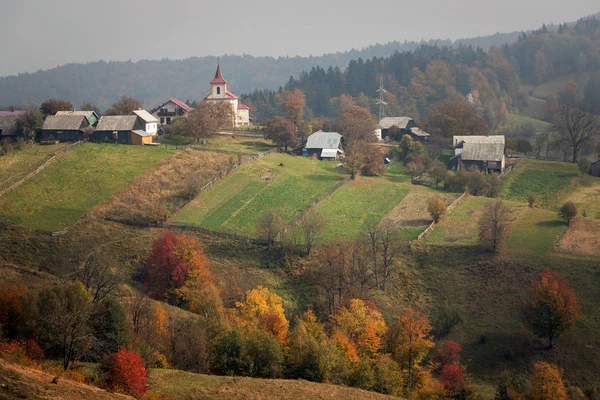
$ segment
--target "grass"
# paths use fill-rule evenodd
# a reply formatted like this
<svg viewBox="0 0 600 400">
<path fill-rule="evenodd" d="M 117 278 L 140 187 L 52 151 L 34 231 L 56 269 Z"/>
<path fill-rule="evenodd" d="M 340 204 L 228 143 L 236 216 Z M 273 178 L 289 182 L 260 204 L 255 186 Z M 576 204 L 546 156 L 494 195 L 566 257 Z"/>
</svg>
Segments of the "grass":
<svg viewBox="0 0 600 400">
<path fill-rule="evenodd" d="M 560 238 L 566 230 L 565 223 L 558 216 L 556 212 L 537 208 L 531 209 L 525 206 L 520 210 L 516 207 L 515 214 L 519 214 L 512 228 L 511 236 L 506 243 L 507 250 L 508 252 L 532 255 L 539 257 L 547 255 L 551 253 Z"/>
<path fill-rule="evenodd" d="M 586 175 L 582 180 L 579 188 L 568 196 L 568 200 L 573 202 L 576 206 L 580 215 L 585 215 L 587 218 L 600 219 L 600 178 Z"/>
<path fill-rule="evenodd" d="M 551 124 L 541 120 L 532 118 L 525 116 L 514 114 L 508 114 L 508 115 L 503 125 L 507 126 L 518 127 L 529 124 L 533 125 L 537 131 L 543 131 L 551 127 Z"/>
<path fill-rule="evenodd" d="M 202 144 L 194 145 L 195 148 L 210 150 L 217 150 L 226 151 L 234 153 L 251 154 L 261 153 L 272 149 L 277 146 L 270 140 L 259 138 L 254 138 L 227 136 L 215 136 L 214 138 L 208 139 L 208 143 Z"/>
<path fill-rule="evenodd" d="M 574 180 L 578 175 L 578 169 L 577 165 L 568 163 L 534 160 L 535 159 L 523 159 L 509 175 L 505 182 L 503 192 L 501 197 L 505 199 L 521 203 L 527 203 L 529 195 L 533 192 L 536 196 L 536 205 L 548 208 L 552 207 L 559 203 L 567 194 Z"/>
<path fill-rule="evenodd" d="M 160 148 L 135 146 L 87 143 L 69 152 L 31 179 L 13 191 L 0 198 L 0 218 L 15 224 L 20 224 L 36 229 L 54 231 L 62 229 L 84 216 L 86 212 L 115 194 L 136 177 L 174 153 Z"/>
<path fill-rule="evenodd" d="M 330 190 L 347 175 L 341 170 L 335 168 L 335 163 L 313 160 L 281 154 L 273 154 L 240 167 L 228 177 L 202 193 L 175 217 L 172 222 L 253 236 L 257 225 L 265 210 L 272 208 L 277 209 L 286 222 L 289 222 L 319 198 Z"/>
<path fill-rule="evenodd" d="M 0 156 L 0 191 L 9 187 L 26 176 L 28 174 L 36 169 L 55 154 L 59 150 L 69 145 L 69 143 L 62 143 L 55 145 L 50 145 L 26 144 L 22 146 L 21 150 L 16 150 L 6 155 Z"/>
<path fill-rule="evenodd" d="M 269 399 L 273 400 L 284 399 L 317 399 L 334 398 L 339 399 L 343 398 L 360 400 L 391 399 L 398 398 L 348 387 L 315 383 L 301 380 L 257 379 L 242 377 L 231 377 L 204 375 L 181 371 L 152 369 L 149 375 L 150 391 L 156 393 L 161 397 L 168 396 L 180 399 L 216 399 Z"/>
</svg>

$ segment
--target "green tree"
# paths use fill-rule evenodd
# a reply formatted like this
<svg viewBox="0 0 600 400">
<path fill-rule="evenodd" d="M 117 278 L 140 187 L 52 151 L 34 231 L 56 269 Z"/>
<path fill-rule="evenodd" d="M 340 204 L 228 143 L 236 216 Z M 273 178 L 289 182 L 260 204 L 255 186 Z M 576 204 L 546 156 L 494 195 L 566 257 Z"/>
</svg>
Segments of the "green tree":
<svg viewBox="0 0 600 400">
<path fill-rule="evenodd" d="M 564 203 L 561 207 L 559 211 L 559 216 L 564 219 L 567 225 L 570 225 L 572 220 L 575 218 L 578 212 L 577 208 L 573 202 L 569 201 Z"/>
</svg>

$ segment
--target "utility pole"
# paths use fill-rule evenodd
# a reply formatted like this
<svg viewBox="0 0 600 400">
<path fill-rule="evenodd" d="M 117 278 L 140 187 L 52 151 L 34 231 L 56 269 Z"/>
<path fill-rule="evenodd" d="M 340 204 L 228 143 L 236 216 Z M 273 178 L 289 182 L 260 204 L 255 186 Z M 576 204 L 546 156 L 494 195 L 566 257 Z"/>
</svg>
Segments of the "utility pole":
<svg viewBox="0 0 600 400">
<path fill-rule="evenodd" d="M 382 120 L 385 116 L 385 109 L 387 105 L 384 98 L 384 93 L 387 93 L 383 86 L 383 74 L 381 74 L 380 77 L 380 87 L 376 91 L 379 95 L 378 101 L 375 103 L 380 106 L 379 107 L 379 120 L 378 122 Z"/>
</svg>

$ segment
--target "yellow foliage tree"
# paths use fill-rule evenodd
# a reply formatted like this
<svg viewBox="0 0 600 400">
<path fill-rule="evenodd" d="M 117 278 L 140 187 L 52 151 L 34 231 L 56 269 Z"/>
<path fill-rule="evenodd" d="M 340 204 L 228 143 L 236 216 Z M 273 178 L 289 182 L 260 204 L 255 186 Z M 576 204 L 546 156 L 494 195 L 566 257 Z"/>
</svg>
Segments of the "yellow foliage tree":
<svg viewBox="0 0 600 400">
<path fill-rule="evenodd" d="M 531 380 L 531 391 L 528 397 L 532 400 L 564 400 L 568 399 L 560 372 L 556 366 L 552 364 L 540 361 L 535 363 L 533 373 Z"/>
<path fill-rule="evenodd" d="M 238 313 L 243 324 L 249 327 L 253 327 L 261 330 L 273 336 L 280 344 L 286 344 L 288 340 L 288 336 L 289 322 L 285 316 L 284 310 L 281 297 L 274 293 L 270 293 L 268 289 L 260 286 L 258 288 L 247 291 L 245 301 L 236 303 Z"/>
<path fill-rule="evenodd" d="M 380 311 L 376 309 L 374 305 L 372 306 L 367 305 L 363 300 L 351 298 L 349 308 L 342 308 L 334 318 L 336 326 L 352 340 L 356 343 L 359 349 L 367 352 L 370 356 L 374 356 L 381 348 L 383 344 L 383 338 L 387 331 L 387 327 Z"/>
</svg>

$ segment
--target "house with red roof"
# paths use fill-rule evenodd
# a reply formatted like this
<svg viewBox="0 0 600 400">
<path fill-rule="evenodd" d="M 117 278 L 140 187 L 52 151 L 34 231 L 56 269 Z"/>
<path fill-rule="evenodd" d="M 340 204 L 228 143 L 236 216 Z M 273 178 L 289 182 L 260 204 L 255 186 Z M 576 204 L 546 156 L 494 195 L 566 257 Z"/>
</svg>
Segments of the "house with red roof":
<svg viewBox="0 0 600 400">
<path fill-rule="evenodd" d="M 234 118 L 234 126 L 237 127 L 251 124 L 250 123 L 249 113 L 250 109 L 247 105 L 243 104 L 237 95 L 227 89 L 227 82 L 223 76 L 219 65 L 218 64 L 215 76 L 210 83 L 211 87 L 211 91 L 209 95 L 205 97 L 204 101 L 215 102 L 228 102 L 232 107 Z"/>
<path fill-rule="evenodd" d="M 154 109 L 150 112 L 153 116 L 159 120 L 159 124 L 162 126 L 170 125 L 176 118 L 185 116 L 193 109 L 189 105 L 177 99 L 173 98 L 162 104 Z"/>
</svg>

